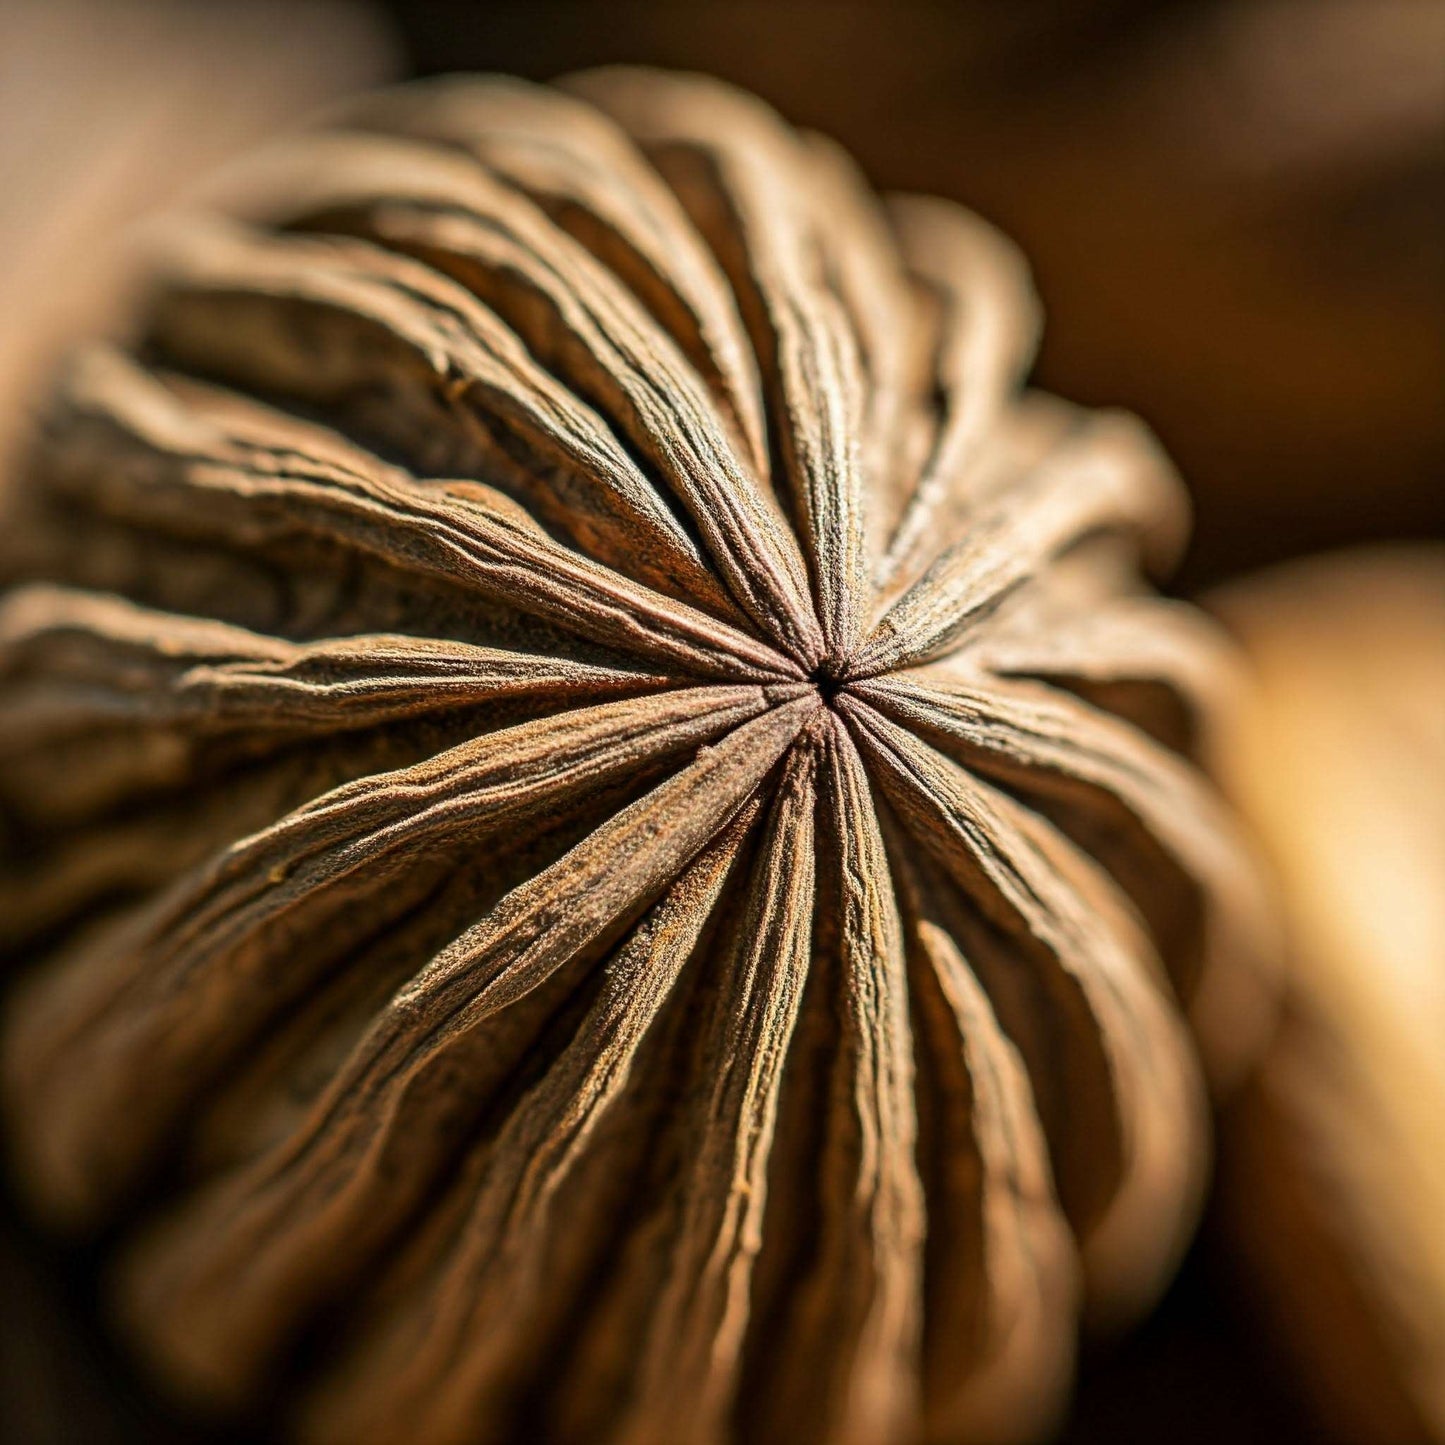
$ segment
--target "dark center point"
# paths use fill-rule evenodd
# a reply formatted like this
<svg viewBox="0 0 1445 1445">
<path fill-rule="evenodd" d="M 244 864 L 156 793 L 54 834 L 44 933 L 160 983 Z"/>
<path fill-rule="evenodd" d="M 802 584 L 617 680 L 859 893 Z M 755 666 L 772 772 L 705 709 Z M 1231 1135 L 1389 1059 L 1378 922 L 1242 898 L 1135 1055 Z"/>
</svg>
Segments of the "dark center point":
<svg viewBox="0 0 1445 1445">
<path fill-rule="evenodd" d="M 837 675 L 837 664 L 831 661 L 825 661 L 812 671 L 809 678 L 825 704 L 831 706 L 835 698 L 845 685 L 845 681 Z"/>
</svg>

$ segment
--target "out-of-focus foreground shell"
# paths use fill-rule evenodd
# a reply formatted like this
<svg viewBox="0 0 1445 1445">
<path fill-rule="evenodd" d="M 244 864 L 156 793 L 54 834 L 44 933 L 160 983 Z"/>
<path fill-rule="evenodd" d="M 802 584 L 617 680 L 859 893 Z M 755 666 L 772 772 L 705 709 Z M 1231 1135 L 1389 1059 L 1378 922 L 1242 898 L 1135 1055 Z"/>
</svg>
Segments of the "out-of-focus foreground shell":
<svg viewBox="0 0 1445 1445">
<path fill-rule="evenodd" d="M 1067 1389 L 1079 1307 L 1116 1321 L 1147 1307 L 1188 1239 L 1206 1166 L 1203 1073 L 1235 1073 L 1268 1019 L 1269 918 L 1247 855 L 1186 755 L 1231 682 L 1230 656 L 1201 617 L 1148 591 L 1139 569 L 1168 565 L 1186 528 L 1179 484 L 1139 424 L 1021 391 L 1037 317 L 1020 258 L 982 222 L 942 202 L 872 198 L 844 155 L 743 95 L 700 79 L 611 70 L 541 89 L 503 80 L 456 80 L 382 95 L 233 175 L 226 203 L 175 227 L 135 349 L 82 354 L 65 377 L 7 527 L 0 637 L 5 947 L 29 964 L 6 1012 L 3 1089 L 17 1176 L 54 1225 L 113 1237 L 109 1293 L 124 1332 L 175 1392 L 223 1410 L 269 1402 L 312 1442 L 1026 1440 L 1048 1427 Z"/>
</svg>

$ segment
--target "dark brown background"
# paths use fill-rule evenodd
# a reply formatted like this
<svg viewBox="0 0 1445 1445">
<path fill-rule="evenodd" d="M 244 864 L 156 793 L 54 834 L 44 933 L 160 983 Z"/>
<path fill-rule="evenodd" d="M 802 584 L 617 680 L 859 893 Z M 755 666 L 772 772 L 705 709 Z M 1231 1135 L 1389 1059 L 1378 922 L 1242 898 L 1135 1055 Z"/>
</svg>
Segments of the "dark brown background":
<svg viewBox="0 0 1445 1445">
<path fill-rule="evenodd" d="M 1017 238 L 1032 259 L 1049 318 L 1036 381 L 1076 400 L 1137 409 L 1161 434 L 1196 493 L 1197 539 L 1178 585 L 1188 592 L 1267 562 L 1353 541 L 1439 534 L 1445 515 L 1445 5 L 1435 0 L 1261 0 L 1187 4 L 1172 0 L 995 0 L 926 4 L 843 0 L 396 0 L 384 7 L 411 73 L 490 68 L 541 78 L 578 66 L 622 59 L 709 70 L 758 90 L 795 122 L 826 130 L 850 148 L 879 187 L 937 192 L 969 204 Z M 1305 1442 L 1316 1435 L 1244 1302 L 1226 1244 L 1209 1224 L 1160 1312 L 1131 1339 L 1091 1351 L 1066 1439 L 1074 1445 Z M 8 1217 L 0 1218 L 0 1422 L 0 1438 L 22 1445 L 197 1445 L 200 1435 L 156 1410 L 89 1325 L 90 1262 L 53 1258 Z"/>
</svg>

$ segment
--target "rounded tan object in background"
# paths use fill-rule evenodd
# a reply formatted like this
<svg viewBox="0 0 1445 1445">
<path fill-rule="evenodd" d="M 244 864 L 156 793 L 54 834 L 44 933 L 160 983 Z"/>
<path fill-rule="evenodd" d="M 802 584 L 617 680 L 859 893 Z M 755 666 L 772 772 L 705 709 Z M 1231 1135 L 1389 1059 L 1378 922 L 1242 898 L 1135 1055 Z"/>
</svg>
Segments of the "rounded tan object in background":
<svg viewBox="0 0 1445 1445">
<path fill-rule="evenodd" d="M 1277 865 L 1293 940 L 1286 1019 L 1260 1077 L 1226 1114 L 1221 1139 L 1221 1206 L 1262 1313 L 1331 1438 L 1392 1445 L 1445 1441 L 1445 547 L 1415 546 L 1344 553 L 1291 564 L 1219 592 L 1215 606 L 1247 647 L 1259 679 L 1253 703 L 1236 711 L 1220 737 L 1219 768 Z"/>
</svg>

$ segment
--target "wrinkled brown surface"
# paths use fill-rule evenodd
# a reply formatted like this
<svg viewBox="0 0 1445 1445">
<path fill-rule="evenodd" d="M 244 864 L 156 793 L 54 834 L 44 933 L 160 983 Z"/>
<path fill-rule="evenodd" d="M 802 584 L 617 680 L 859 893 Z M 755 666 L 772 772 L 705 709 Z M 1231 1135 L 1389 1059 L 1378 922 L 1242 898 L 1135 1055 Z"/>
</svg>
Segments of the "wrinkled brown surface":
<svg viewBox="0 0 1445 1445">
<path fill-rule="evenodd" d="M 932 201 L 875 202 L 841 153 L 724 86 L 648 72 L 599 72 L 544 90 L 496 79 L 424 85 L 368 101 L 234 175 L 227 203 L 172 230 L 136 348 L 77 357 L 56 398 L 10 518 L 0 622 L 0 779 L 7 819 L 3 947 L 32 963 L 5 1016 L 3 1084 L 19 1177 L 54 1225 L 116 1236 L 109 1294 L 127 1335 L 177 1395 L 220 1410 L 274 1405 L 312 1442 L 1028 1440 L 1048 1428 L 1067 1391 L 1079 1308 L 1116 1322 L 1148 1306 L 1188 1238 L 1206 1166 L 1202 1075 L 1233 1076 L 1267 1018 L 1270 919 L 1242 845 L 1186 755 L 1233 684 L 1229 653 L 1200 617 L 1150 594 L 1140 569 L 1169 566 L 1186 526 L 1179 484 L 1138 423 L 1018 392 L 1038 323 L 1022 262 L 982 222 Z"/>
</svg>

